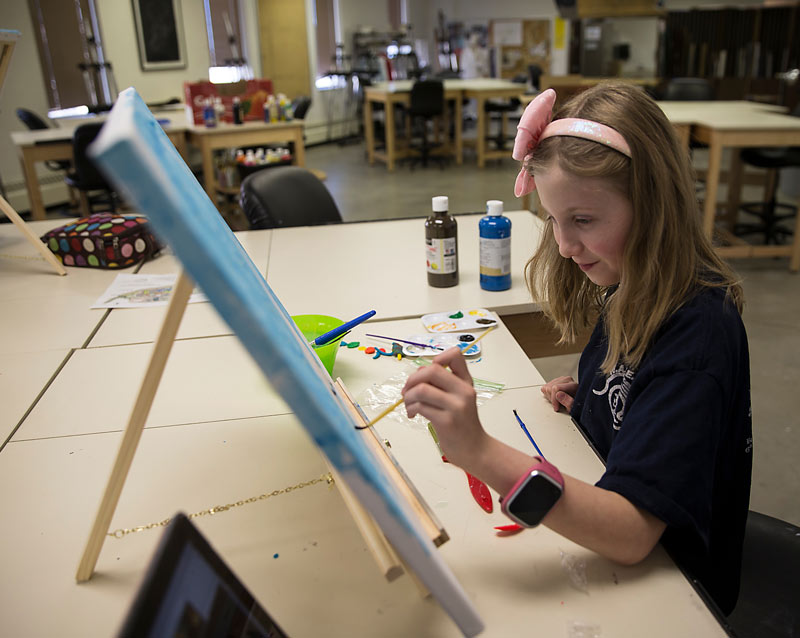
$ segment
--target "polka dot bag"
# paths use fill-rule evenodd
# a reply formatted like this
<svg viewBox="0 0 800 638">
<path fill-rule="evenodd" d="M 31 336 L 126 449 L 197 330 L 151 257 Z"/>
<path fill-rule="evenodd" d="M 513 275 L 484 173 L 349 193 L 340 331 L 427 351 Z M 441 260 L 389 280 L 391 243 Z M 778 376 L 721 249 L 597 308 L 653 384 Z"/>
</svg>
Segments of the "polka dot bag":
<svg viewBox="0 0 800 638">
<path fill-rule="evenodd" d="M 107 212 L 92 215 L 52 230 L 40 237 L 65 266 L 91 267 L 109 269 L 119 269 L 131 266 L 157 254 L 161 248 L 161 244 L 151 231 L 146 218 L 134 215 L 123 215 Z"/>
</svg>

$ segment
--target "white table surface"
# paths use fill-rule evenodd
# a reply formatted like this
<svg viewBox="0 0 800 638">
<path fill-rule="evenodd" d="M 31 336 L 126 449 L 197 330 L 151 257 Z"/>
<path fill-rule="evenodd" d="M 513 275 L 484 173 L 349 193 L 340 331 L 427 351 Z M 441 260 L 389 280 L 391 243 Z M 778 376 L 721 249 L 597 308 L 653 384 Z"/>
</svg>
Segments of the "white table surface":
<svg viewBox="0 0 800 638">
<path fill-rule="evenodd" d="M 70 353 L 69 349 L 57 349 L 38 352 L 14 353 L 3 353 L 0 357 L 0 415 L 0 445 L 5 441 L 33 403 L 47 383 Z"/>
<path fill-rule="evenodd" d="M 145 427 L 160 427 L 207 421 L 287 414 L 290 410 L 269 384 L 235 336 L 179 340 L 174 343 Z M 57 378 L 13 437 L 14 441 L 105 432 L 121 431 L 125 428 L 153 347 L 150 343 L 76 350 Z M 514 387 L 537 385 L 544 381 L 503 325 L 481 342 L 484 351 L 480 362 L 474 364 L 475 376 Z M 375 383 L 389 379 L 409 366 L 387 356 L 375 360 L 359 351 L 341 348 L 337 355 L 333 374 L 347 379 L 351 392 L 358 393 Z M 380 322 L 364 324 L 345 338 L 378 345 L 384 342 L 365 338 L 364 333 L 380 329 L 378 333 L 396 337 L 424 332 L 421 323 L 417 319 L 397 322 Z M 101 389 L 105 409 L 80 409 L 94 388 Z M 77 410 L 81 418 L 74 418 Z"/>
<path fill-rule="evenodd" d="M 50 128 L 39 130 L 24 130 L 11 132 L 12 142 L 17 146 L 24 146 L 65 141 L 71 139 L 75 129 L 80 125 L 88 123 L 101 122 L 107 119 L 107 114 L 59 119 L 57 124 L 53 124 Z M 193 130 L 194 126 L 187 123 L 187 118 L 184 110 L 172 110 L 168 111 L 154 111 L 155 117 L 160 120 L 169 120 L 169 123 L 164 125 L 165 132 L 173 132 Z"/>
<path fill-rule="evenodd" d="M 478 215 L 457 216 L 459 239 L 459 285 L 449 288 L 428 287 L 424 257 L 424 218 L 252 231 L 236 234 L 255 263 L 290 314 L 324 314 L 348 320 L 372 309 L 377 311 L 374 321 L 418 316 L 428 313 L 482 307 L 504 314 L 531 312 L 539 308 L 531 301 L 523 276 L 524 267 L 540 239 L 542 222 L 528 210 L 505 213 L 512 221 L 512 286 L 508 291 L 492 292 L 481 289 L 479 283 Z M 91 341 L 91 346 L 154 342 L 166 310 L 162 309 L 113 310 Z M 227 334 L 232 332 L 209 304 L 189 304 L 178 333 L 178 339 Z M 140 273 L 177 273 L 179 267 L 172 256 L 163 256 L 145 264 Z"/>
<path fill-rule="evenodd" d="M 151 308 L 113 309 L 110 314 L 93 337 L 90 346 L 95 347 L 123 344 L 153 342 L 156 338 L 166 312 L 166 305 Z M 210 303 L 190 303 L 185 310 L 176 338 L 181 339 L 209 336 L 230 335 L 232 331 Z M 260 272 L 265 274 L 269 258 L 272 230 L 267 230 L 236 232 L 236 236 Z M 143 264 L 138 272 L 142 274 L 177 274 L 182 270 L 179 262 L 168 250 L 156 258 Z"/>
<path fill-rule="evenodd" d="M 266 280 L 291 314 L 321 313 L 341 317 L 355 317 L 372 308 L 377 311 L 376 318 L 400 318 L 458 309 L 482 307 L 504 314 L 528 312 L 538 309 L 530 299 L 523 277 L 524 265 L 539 243 L 542 222 L 527 210 L 505 213 L 512 221 L 511 273 L 513 286 L 507 291 L 491 292 L 481 289 L 479 283 L 479 242 L 478 225 L 481 215 L 456 215 L 458 226 L 459 285 L 449 288 L 434 288 L 427 285 L 424 251 L 424 219 L 407 219 L 316 227 L 274 229 Z"/>
<path fill-rule="evenodd" d="M 38 254 L 13 224 L 1 224 L 0 229 L 0 293 L 3 299 L 3 311 L 0 315 L 0 355 L 82 347 L 107 311 L 90 308 L 120 271 L 85 268 L 67 268 L 67 276 L 59 276 Z M 28 226 L 38 236 L 69 221 L 69 219 L 29 222 Z M 134 272 L 130 269 L 122 272 Z"/>
<path fill-rule="evenodd" d="M 741 100 L 743 101 L 659 101 L 658 104 L 670 121 L 676 124 L 698 124 L 706 126 L 716 127 L 728 120 L 734 120 L 738 122 L 738 126 L 745 126 L 749 128 L 761 128 L 764 122 L 769 122 L 772 115 L 782 115 L 786 110 L 784 106 Z"/>
<path fill-rule="evenodd" d="M 451 537 L 439 550 L 486 622 L 485 637 L 525 634 L 535 627 L 537 636 L 569 636 L 573 622 L 594 625 L 603 636 L 661 637 L 725 635 L 687 582 L 659 548 L 638 567 L 617 566 L 543 528 L 504 538 L 496 535 L 492 527 L 506 522 L 495 501 L 495 513 L 488 515 L 472 501 L 463 471 L 441 461 L 427 431 L 384 422 L 380 434 L 391 441 L 392 451 Z M 74 584 L 73 575 L 120 438 L 118 432 L 11 443 L 2 454 L 0 489 L 6 524 L 0 554 L 4 567 L 2 598 L 7 613 L 0 615 L 0 633 L 11 636 L 108 636 L 117 631 L 160 535 L 157 530 L 106 541 L 93 580 L 83 585 Z M 321 484 L 211 517 L 196 519 L 196 524 L 263 605 L 292 636 L 352 636 L 458 636 L 457 628 L 431 599 L 423 599 L 405 574 L 393 583 L 384 582 L 335 489 Z M 162 520 L 178 510 L 192 512 L 246 498 L 317 477 L 326 470 L 317 451 L 291 415 L 146 429 L 111 526 L 112 530 Z M 535 388 L 520 388 L 495 397 L 480 409 L 487 429 L 509 443 L 525 448 L 529 444 L 512 417 L 514 407 L 526 419 L 542 449 L 568 473 L 592 481 L 603 469 L 565 414 L 554 414 Z M 585 562 L 586 591 L 575 589 L 562 563 L 562 552 Z"/>
</svg>

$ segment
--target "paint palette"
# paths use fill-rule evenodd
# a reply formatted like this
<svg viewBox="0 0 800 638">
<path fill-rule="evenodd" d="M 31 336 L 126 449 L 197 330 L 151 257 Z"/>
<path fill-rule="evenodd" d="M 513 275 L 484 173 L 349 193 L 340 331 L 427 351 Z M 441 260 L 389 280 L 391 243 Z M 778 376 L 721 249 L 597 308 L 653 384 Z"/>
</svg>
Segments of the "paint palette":
<svg viewBox="0 0 800 638">
<path fill-rule="evenodd" d="M 493 313 L 481 307 L 476 309 L 468 309 L 423 315 L 421 319 L 426 330 L 435 333 L 444 333 L 461 331 L 478 330 L 496 326 L 499 318 Z"/>
<path fill-rule="evenodd" d="M 475 334 L 465 333 L 463 334 L 438 334 L 412 335 L 405 338 L 406 340 L 447 349 L 456 345 L 460 347 L 465 356 L 475 356 L 480 354 L 481 350 L 481 343 L 472 344 L 477 338 Z M 402 351 L 404 356 L 414 357 L 421 356 L 434 356 L 440 352 L 429 348 L 425 348 L 413 345 L 403 345 Z"/>
</svg>

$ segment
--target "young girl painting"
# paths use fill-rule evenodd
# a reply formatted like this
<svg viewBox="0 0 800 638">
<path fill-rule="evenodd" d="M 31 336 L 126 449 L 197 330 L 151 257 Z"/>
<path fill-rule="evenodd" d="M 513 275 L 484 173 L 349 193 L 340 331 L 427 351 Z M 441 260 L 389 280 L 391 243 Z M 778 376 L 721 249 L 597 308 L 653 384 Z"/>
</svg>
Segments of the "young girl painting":
<svg viewBox="0 0 800 638">
<path fill-rule="evenodd" d="M 488 435 L 479 421 L 471 377 L 460 351 L 451 348 L 408 379 L 403 392 L 408 415 L 421 414 L 433 423 L 448 459 L 488 483 L 504 498 L 504 510 L 522 525 L 543 524 L 566 537 L 623 565 L 641 562 L 660 541 L 679 565 L 709 593 L 724 614 L 732 610 L 737 599 L 743 537 L 749 502 L 752 455 L 748 345 L 741 317 L 742 291 L 730 269 L 717 257 L 702 227 L 688 155 L 660 108 L 639 88 L 621 84 L 602 84 L 577 95 L 552 116 L 555 92 L 547 90 L 529 104 L 519 126 L 513 157 L 523 162 L 514 193 L 518 196 L 537 188 L 545 223 L 544 238 L 525 269 L 532 296 L 562 331 L 563 342 L 573 341 L 581 329 L 597 321 L 580 359 L 578 381 L 563 376 L 542 386 L 543 396 L 557 410 L 567 410 L 606 464 L 594 486 L 557 471 L 558 459 L 533 457 Z"/>
</svg>

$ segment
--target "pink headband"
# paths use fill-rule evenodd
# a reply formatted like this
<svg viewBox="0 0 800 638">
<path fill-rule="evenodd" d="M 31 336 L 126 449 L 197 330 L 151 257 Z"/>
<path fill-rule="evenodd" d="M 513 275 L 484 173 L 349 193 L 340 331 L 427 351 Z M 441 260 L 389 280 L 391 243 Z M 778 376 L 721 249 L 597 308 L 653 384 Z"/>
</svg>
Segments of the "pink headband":
<svg viewBox="0 0 800 638">
<path fill-rule="evenodd" d="M 526 171 L 524 161 L 530 158 L 541 140 L 555 136 L 567 136 L 585 139 L 606 145 L 631 158 L 631 151 L 623 136 L 616 130 L 606 125 L 588 120 L 575 118 L 564 118 L 551 122 L 553 106 L 557 95 L 553 89 L 548 89 L 536 97 L 525 110 L 518 126 L 512 158 L 524 162 L 515 182 L 515 196 L 520 197 L 533 191 L 536 187 L 533 176 Z"/>
</svg>

